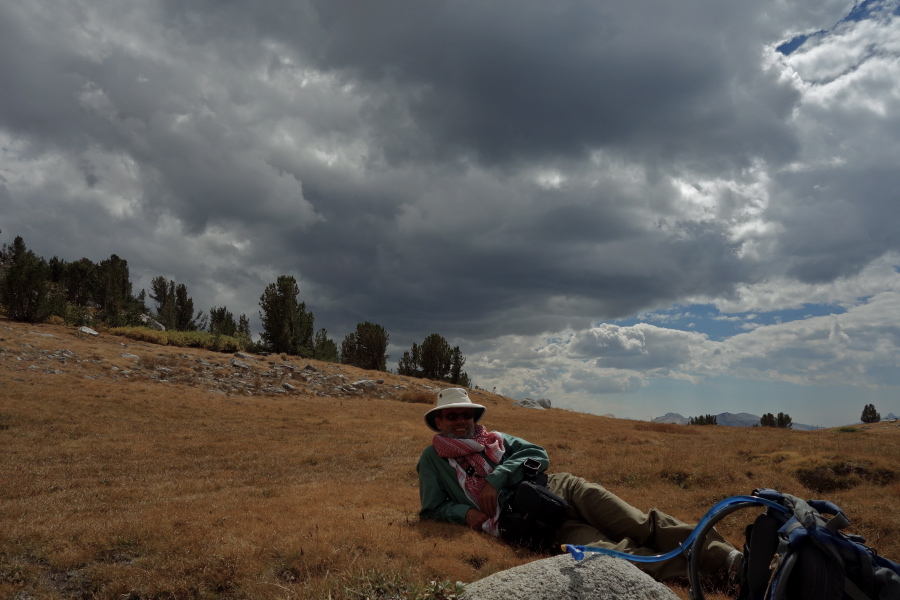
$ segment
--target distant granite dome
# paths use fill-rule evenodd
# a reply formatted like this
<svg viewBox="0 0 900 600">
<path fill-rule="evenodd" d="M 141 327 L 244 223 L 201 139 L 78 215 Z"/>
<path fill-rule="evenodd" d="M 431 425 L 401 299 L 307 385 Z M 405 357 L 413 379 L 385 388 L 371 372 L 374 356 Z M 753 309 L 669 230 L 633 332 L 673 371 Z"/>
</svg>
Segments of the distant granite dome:
<svg viewBox="0 0 900 600">
<path fill-rule="evenodd" d="M 734 414 L 725 412 L 717 415 L 717 424 L 722 425 L 736 427 L 751 427 L 760 423 L 760 416 L 753 415 L 748 413 L 742 413 Z"/>
<path fill-rule="evenodd" d="M 543 398 L 539 399 L 535 399 L 526 397 L 513 403 L 513 406 L 525 407 L 526 408 L 540 409 L 551 408 L 551 400 Z"/>
<path fill-rule="evenodd" d="M 663 416 L 659 417 L 653 419 L 652 422 L 656 423 L 660 423 L 679 424 L 684 425 L 689 424 L 690 420 L 679 414 L 670 412 Z"/>
</svg>

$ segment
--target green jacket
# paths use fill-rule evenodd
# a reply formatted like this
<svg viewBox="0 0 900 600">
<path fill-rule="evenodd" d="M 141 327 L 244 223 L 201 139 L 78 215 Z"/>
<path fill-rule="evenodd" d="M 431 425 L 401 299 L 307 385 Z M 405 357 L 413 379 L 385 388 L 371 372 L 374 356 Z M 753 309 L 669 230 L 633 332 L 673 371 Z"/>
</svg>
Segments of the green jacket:
<svg viewBox="0 0 900 600">
<path fill-rule="evenodd" d="M 465 524 L 465 516 L 469 508 L 479 508 L 469 500 L 458 481 L 455 469 L 449 464 L 449 460 L 439 457 L 433 446 L 428 446 L 422 453 L 417 466 L 419 482 L 421 506 L 420 517 L 459 524 Z M 540 461 L 544 471 L 549 465 L 549 459 L 546 451 L 540 446 L 502 432 L 505 451 L 500 463 L 495 464 L 482 453 L 481 454 L 495 470 L 485 479 L 499 490 L 498 504 L 503 507 L 516 486 L 523 478 L 522 463 L 529 458 Z"/>
</svg>

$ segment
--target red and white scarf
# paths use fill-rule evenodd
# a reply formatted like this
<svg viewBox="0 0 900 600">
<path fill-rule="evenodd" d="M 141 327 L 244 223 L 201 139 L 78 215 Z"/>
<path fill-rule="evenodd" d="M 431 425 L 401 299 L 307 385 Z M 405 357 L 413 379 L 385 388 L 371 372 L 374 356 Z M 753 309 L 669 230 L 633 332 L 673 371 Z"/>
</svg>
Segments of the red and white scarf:
<svg viewBox="0 0 900 600">
<path fill-rule="evenodd" d="M 479 495 L 486 482 L 485 477 L 493 472 L 493 468 L 480 453 L 484 452 L 489 459 L 496 464 L 502 460 L 505 450 L 502 437 L 499 432 L 488 432 L 482 425 L 475 425 L 474 437 L 465 439 L 451 438 L 438 434 L 433 437 L 432 443 L 439 456 L 446 458 L 456 471 L 458 481 L 468 498 L 477 506 Z M 498 536 L 497 523 L 500 509 L 498 505 L 497 512 L 483 525 L 483 529 L 494 536 Z M 469 475 L 466 467 L 472 467 Z"/>
</svg>

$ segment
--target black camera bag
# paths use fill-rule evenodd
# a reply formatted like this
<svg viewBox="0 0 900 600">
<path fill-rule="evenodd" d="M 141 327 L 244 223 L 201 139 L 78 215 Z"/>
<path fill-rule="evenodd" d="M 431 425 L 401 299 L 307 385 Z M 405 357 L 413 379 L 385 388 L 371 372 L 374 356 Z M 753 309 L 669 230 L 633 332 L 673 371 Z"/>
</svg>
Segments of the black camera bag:
<svg viewBox="0 0 900 600">
<path fill-rule="evenodd" d="M 547 551 L 553 544 L 556 531 L 564 519 L 568 505 L 566 501 L 548 489 L 546 474 L 541 473 L 519 483 L 511 500 L 501 513 L 499 524 L 501 538 L 512 544 L 527 547 L 536 552 Z"/>
</svg>

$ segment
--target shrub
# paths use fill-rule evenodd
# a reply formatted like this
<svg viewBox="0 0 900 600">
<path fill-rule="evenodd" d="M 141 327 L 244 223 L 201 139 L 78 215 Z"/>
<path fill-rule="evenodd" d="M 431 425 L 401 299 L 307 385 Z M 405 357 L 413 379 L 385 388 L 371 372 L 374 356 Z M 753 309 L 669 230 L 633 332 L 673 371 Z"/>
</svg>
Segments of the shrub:
<svg viewBox="0 0 900 600">
<path fill-rule="evenodd" d="M 213 351 L 231 353 L 246 349 L 247 344 L 242 338 L 213 334 L 203 331 L 161 331 L 144 327 L 119 327 L 110 329 L 110 334 L 121 335 L 130 339 L 161 345 L 196 348 Z"/>
<path fill-rule="evenodd" d="M 398 401 L 409 403 L 432 404 L 435 402 L 435 398 L 434 394 L 422 391 L 409 391 L 402 394 L 398 397 Z"/>
<path fill-rule="evenodd" d="M 883 486 L 894 482 L 897 478 L 897 473 L 889 468 L 881 467 L 874 467 L 870 464 L 863 462 L 846 461 L 837 462 L 806 469 L 799 469 L 794 473 L 802 483 L 811 489 L 821 492 L 831 492 L 839 490 L 849 489 L 865 482 Z"/>
</svg>

